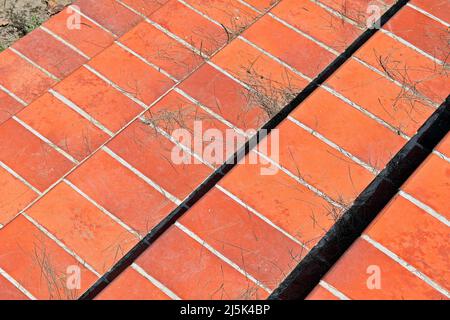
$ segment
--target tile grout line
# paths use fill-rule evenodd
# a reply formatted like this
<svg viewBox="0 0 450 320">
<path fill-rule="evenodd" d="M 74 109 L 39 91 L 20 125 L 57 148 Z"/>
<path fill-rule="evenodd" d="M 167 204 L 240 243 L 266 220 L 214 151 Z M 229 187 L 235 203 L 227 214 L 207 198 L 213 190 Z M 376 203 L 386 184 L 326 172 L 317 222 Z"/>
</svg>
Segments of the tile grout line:
<svg viewBox="0 0 450 320">
<path fill-rule="evenodd" d="M 26 106 L 29 104 L 23 100 L 11 91 L 0 84 L 0 90 L 2 91 L 21 104 L 21 105 Z"/>
<path fill-rule="evenodd" d="M 175 293 L 167 287 L 162 283 L 150 275 L 141 267 L 136 263 L 132 263 L 131 267 L 142 276 L 145 278 L 173 300 L 181 300 L 181 298 Z"/>
<path fill-rule="evenodd" d="M 19 57 L 33 66 L 38 69 L 47 76 L 55 81 L 59 82 L 62 79 L 60 79 L 44 68 L 39 65 L 39 64 L 35 62 L 19 51 L 11 46 L 6 50 L 9 50 L 16 54 Z"/>
<path fill-rule="evenodd" d="M 87 60 L 88 60 L 92 59 L 86 54 L 75 46 L 70 43 L 49 29 L 42 25 L 39 28 L 55 39 L 57 40 L 67 47 L 71 49 L 79 55 Z"/>
<path fill-rule="evenodd" d="M 15 279 L 10 275 L 3 269 L 0 266 L 0 276 L 2 276 L 16 288 L 21 292 L 27 297 L 31 300 L 37 300 L 36 298 Z"/>
<path fill-rule="evenodd" d="M 0 167 L 2 168 L 15 178 L 17 179 L 24 184 L 38 195 L 38 196 L 42 194 L 42 192 L 38 189 L 35 187 L 23 177 L 11 168 L 8 166 L 2 161 L 0 161 Z"/>
<path fill-rule="evenodd" d="M 323 280 L 322 279 L 319 283 L 320 286 L 329 292 L 333 295 L 341 300 L 351 300 L 350 298 L 346 296 L 346 295 L 330 284 Z"/>
<path fill-rule="evenodd" d="M 446 28 L 450 28 L 450 24 L 439 18 L 435 16 L 429 12 L 411 3 L 408 3 L 408 7 L 412 8 L 417 11 L 438 22 L 445 26 Z"/>
</svg>

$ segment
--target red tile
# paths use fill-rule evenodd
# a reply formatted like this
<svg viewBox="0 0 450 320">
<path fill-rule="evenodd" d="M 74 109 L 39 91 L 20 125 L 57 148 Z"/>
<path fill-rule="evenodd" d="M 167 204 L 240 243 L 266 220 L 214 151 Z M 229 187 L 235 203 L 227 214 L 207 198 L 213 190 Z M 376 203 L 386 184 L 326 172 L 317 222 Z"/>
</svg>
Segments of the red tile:
<svg viewBox="0 0 450 320">
<path fill-rule="evenodd" d="M 76 299 L 96 281 L 97 277 L 78 262 L 78 261 L 44 234 L 23 216 L 19 216 L 0 231 L 0 267 L 3 269 L 35 297 L 39 299 L 53 299 L 57 300 L 62 299 Z M 80 289 L 71 289 L 66 285 L 74 274 L 70 268 L 78 267 L 80 272 Z"/>
<path fill-rule="evenodd" d="M 105 152 L 100 150 L 91 158 L 68 177 L 70 181 L 91 198 L 104 208 L 116 216 L 125 223 L 144 236 L 158 223 L 169 214 L 176 205 L 144 181 Z"/>
<path fill-rule="evenodd" d="M 10 96 L 4 92 L 0 90 L 0 125 L 4 122 L 10 118 L 24 107 L 24 106 Z"/>
<path fill-rule="evenodd" d="M 224 187 L 247 204 L 259 212 L 280 227 L 306 244 L 311 247 L 323 236 L 330 226 L 334 224 L 336 211 L 329 203 L 300 184 L 282 171 L 275 171 L 273 175 L 262 175 L 262 169 L 268 167 L 267 165 L 257 164 L 249 164 L 248 157 L 246 157 L 245 164 L 239 164 L 227 175 L 221 180 L 220 185 Z"/>
<path fill-rule="evenodd" d="M 158 10 L 168 2 L 170 1 L 168 0 L 122 0 L 122 2 L 142 14 L 146 16 L 150 16 L 150 15 Z"/>
<path fill-rule="evenodd" d="M 49 77 L 44 73 L 8 49 L 0 53 L 1 60 L 0 65 L 0 73 L 2 76 L 0 79 L 0 85 L 2 85 L 26 102 L 30 102 L 42 94 L 56 82 L 56 81 Z"/>
<path fill-rule="evenodd" d="M 97 300 L 170 300 L 170 298 L 148 280 L 141 275 L 136 271 L 130 267 L 129 267 L 118 276 L 118 277 L 94 298 Z"/>
<path fill-rule="evenodd" d="M 1 275 L 0 276 L 0 300 L 28 300 L 29 298 L 10 282 L 5 278 Z"/>
<path fill-rule="evenodd" d="M 415 172 L 403 186 L 402 189 L 444 216 L 448 219 L 450 219 L 450 208 L 448 204 L 448 196 L 450 193 L 450 164 L 445 160 L 434 154 L 431 154 L 422 164 L 420 168 Z"/>
<path fill-rule="evenodd" d="M 101 28 L 83 16 L 80 15 L 69 7 L 53 17 L 42 25 L 47 28 L 52 32 L 74 46 L 85 54 L 91 57 L 108 47 L 114 40 L 114 36 Z"/>
<path fill-rule="evenodd" d="M 1 167 L 0 172 L 0 224 L 5 225 L 30 203 L 37 197 L 37 194 L 22 182 Z"/>
<path fill-rule="evenodd" d="M 446 61 L 448 57 L 448 40 L 449 42 L 448 29 L 444 25 L 438 22 L 416 10 L 408 6 L 406 6 L 401 10 L 383 27 L 397 35 L 424 51 L 438 59 Z M 414 24 L 410 22 L 414 20 Z"/>
<path fill-rule="evenodd" d="M 267 121 L 268 117 L 261 107 L 249 98 L 251 95 L 248 90 L 226 75 L 207 64 L 206 64 L 180 84 L 180 88 L 186 92 L 195 99 L 239 128 L 244 130 L 251 129 L 257 129 Z"/>
<path fill-rule="evenodd" d="M 170 0 L 167 4 L 153 14 L 150 18 L 171 32 L 184 40 L 202 52 L 210 55 L 217 50 L 227 42 L 227 34 L 224 28 L 215 24 L 176 0 Z"/>
<path fill-rule="evenodd" d="M 113 0 L 106 0 L 102 1 L 92 0 L 77 0 L 75 3 L 76 6 L 80 7 L 81 11 L 88 16 L 110 31 L 119 36 L 121 36 L 142 20 L 142 17 L 134 13 L 118 2 Z"/>
<path fill-rule="evenodd" d="M 180 223 L 203 239 L 216 250 L 220 252 L 247 272 L 270 288 L 275 289 L 286 276 L 297 264 L 306 253 L 306 250 L 233 200 L 215 187 L 181 218 Z"/>
<path fill-rule="evenodd" d="M 174 82 L 162 74 L 119 46 L 115 44 L 90 61 L 89 65 L 105 76 L 126 91 L 147 104 L 151 104 L 153 102 L 173 86 Z"/>
<path fill-rule="evenodd" d="M 273 14 L 318 40 L 324 43 L 338 51 L 342 52 L 363 32 L 351 24 L 327 11 L 311 1 L 302 1 L 300 5 L 297 0 L 284 0 L 272 10 Z"/>
<path fill-rule="evenodd" d="M 308 183 L 326 194 L 337 202 L 347 206 L 351 205 L 355 199 L 373 179 L 374 175 L 364 168 L 306 131 L 287 119 L 276 128 L 279 130 L 279 141 L 271 141 L 272 134 L 269 138 L 268 150 L 271 150 L 271 143 L 278 143 L 280 152 L 277 155 L 280 164 L 294 174 L 302 178 Z"/>
<path fill-rule="evenodd" d="M 116 132 L 129 122 L 143 110 L 140 106 L 85 68 L 81 68 L 57 85 L 55 89 L 83 110 L 110 130 Z"/>
<path fill-rule="evenodd" d="M 253 6 L 258 9 L 263 11 L 267 10 L 272 6 L 276 5 L 278 3 L 282 1 L 280 0 L 246 0 L 245 2 Z"/>
<path fill-rule="evenodd" d="M 81 66 L 87 59 L 82 56 L 46 32 L 38 28 L 13 45 L 13 47 L 37 64 L 57 77 L 63 78 Z"/>
<path fill-rule="evenodd" d="M 374 222 L 370 226 L 365 233 L 373 239 L 389 249 L 401 258 L 438 283 L 440 283 L 444 288 L 448 288 L 450 284 L 449 269 L 450 271 L 450 263 L 448 259 L 448 244 L 449 230 L 447 226 L 409 201 L 400 196 L 396 196 L 384 209 Z"/>
<path fill-rule="evenodd" d="M 60 101 L 51 94 L 46 93 L 18 114 L 16 116 L 76 159 L 80 161 L 92 153 L 102 144 L 108 140 L 109 136 L 86 119 Z"/>
<path fill-rule="evenodd" d="M 47 230 L 77 254 L 95 269 L 98 273 L 103 273 L 108 270 L 137 243 L 138 239 L 112 219 L 75 191 L 65 183 L 60 183 L 53 189 L 30 208 L 26 212 L 43 226 Z"/>
<path fill-rule="evenodd" d="M 438 0 L 434 1 L 424 0 L 412 0 L 411 3 L 412 4 L 426 11 L 440 19 L 447 22 L 450 21 L 450 8 L 449 4 L 447 0 Z"/>
<path fill-rule="evenodd" d="M 313 78 L 319 74 L 322 70 L 334 60 L 336 56 L 305 37 L 304 37 L 271 17 L 266 15 L 257 22 L 243 34 L 244 37 L 304 74 Z"/>
<path fill-rule="evenodd" d="M 439 65 L 430 59 L 389 36 L 381 32 L 377 32 L 355 55 L 374 67 L 386 73 L 389 77 L 413 88 L 426 97 L 432 99 L 435 103 L 439 104 L 447 97 L 450 84 L 450 80 L 444 66 Z M 423 99 L 417 95 L 416 99 Z"/>
<path fill-rule="evenodd" d="M 306 300 L 340 300 L 330 292 L 321 286 L 319 285 L 317 285 L 313 291 L 306 297 Z"/>
<path fill-rule="evenodd" d="M 149 61 L 167 72 L 174 77 L 181 80 L 197 68 L 203 62 L 203 58 L 194 52 L 145 21 L 137 26 L 122 37 L 119 41 Z"/>
<path fill-rule="evenodd" d="M 377 169 L 381 170 L 401 148 L 407 141 L 388 129 L 323 89 L 318 89 L 299 106 L 291 115 L 305 125 L 324 136 L 361 160 Z"/>
<path fill-rule="evenodd" d="M 72 168 L 74 164 L 43 141 L 19 124 L 15 120 L 11 119 L 0 126 L 0 160 L 15 171 L 32 185 L 41 191 L 43 191 L 48 188 Z"/>
<path fill-rule="evenodd" d="M 443 154 L 447 157 L 450 158 L 450 134 L 447 134 L 443 140 L 441 140 L 441 141 L 436 148 L 437 151 Z"/>
<path fill-rule="evenodd" d="M 191 193 L 213 171 L 204 164 L 180 164 L 172 162 L 172 151 L 176 145 L 161 135 L 156 133 L 154 129 L 139 120 L 137 120 L 127 128 L 108 144 L 108 147 L 125 160 L 163 188 L 180 199 L 183 199 Z"/>
<path fill-rule="evenodd" d="M 364 240 L 358 239 L 346 252 L 338 262 L 332 268 L 324 278 L 325 281 L 339 290 L 351 299 L 372 300 L 417 300 L 444 299 L 445 297 L 393 260 Z M 378 273 L 379 270 L 381 289 L 373 287 L 373 279 Z"/>
<path fill-rule="evenodd" d="M 414 135 L 418 129 L 432 113 L 435 109 L 415 99 L 408 94 L 404 89 L 382 76 L 367 68 L 355 60 L 349 60 L 325 83 L 334 89 L 344 96 L 383 120 L 398 130 L 410 136 Z M 362 90 L 366 94 L 361 94 Z"/>
<path fill-rule="evenodd" d="M 233 268 L 213 254 L 176 227 L 173 227 L 167 231 L 148 249 L 139 257 L 136 263 L 180 297 L 184 299 L 212 300 L 245 299 L 265 299 L 268 294 Z"/>
</svg>

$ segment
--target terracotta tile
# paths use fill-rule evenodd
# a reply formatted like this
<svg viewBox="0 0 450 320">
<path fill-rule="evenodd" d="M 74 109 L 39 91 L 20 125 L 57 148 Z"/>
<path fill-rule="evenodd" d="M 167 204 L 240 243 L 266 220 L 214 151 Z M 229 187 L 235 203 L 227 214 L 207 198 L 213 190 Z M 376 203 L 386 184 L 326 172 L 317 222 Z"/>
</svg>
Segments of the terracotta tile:
<svg viewBox="0 0 450 320">
<path fill-rule="evenodd" d="M 2 76 L 0 79 L 0 85 L 2 85 L 23 100 L 29 103 L 42 94 L 56 82 L 56 81 L 49 77 L 44 73 L 8 49 L 0 53 L 0 73 Z"/>
<path fill-rule="evenodd" d="M 42 225 L 46 229 L 87 262 L 99 273 L 103 273 L 107 270 L 133 247 L 137 243 L 138 239 L 133 235 L 75 191 L 71 187 L 65 183 L 60 183 L 44 197 L 30 208 L 27 213 Z"/>
<path fill-rule="evenodd" d="M 0 90 L 0 125 L 4 122 L 10 118 L 24 107 L 24 106 L 4 92 Z"/>
<path fill-rule="evenodd" d="M 279 163 L 295 175 L 299 176 L 311 185 L 320 190 L 339 203 L 348 206 L 352 204 L 354 200 L 374 178 L 374 175 L 367 170 L 317 138 L 295 124 L 292 121 L 286 120 L 277 127 L 279 131 L 279 150 Z M 275 142 L 269 136 L 268 150 L 272 150 L 270 145 Z"/>
<path fill-rule="evenodd" d="M 13 218 L 33 200 L 37 197 L 36 193 L 22 182 L 1 167 L 0 172 L 0 224 L 6 225 L 9 221 Z"/>
<path fill-rule="evenodd" d="M 448 196 L 450 193 L 450 164 L 433 153 L 422 164 L 420 168 L 415 172 L 403 186 L 402 189 L 424 203 L 431 207 L 436 211 L 443 215 L 448 219 L 450 219 L 450 209 L 448 203 Z"/>
<path fill-rule="evenodd" d="M 291 113 L 292 117 L 324 136 L 364 162 L 376 168 L 381 170 L 401 148 L 407 141 L 388 129 L 323 89 L 318 89 L 297 108 Z"/>
<path fill-rule="evenodd" d="M 108 140 L 109 136 L 86 119 L 60 101 L 50 94 L 46 93 L 18 114 L 17 117 L 78 160 L 82 160 L 96 150 L 102 144 Z"/>
<path fill-rule="evenodd" d="M 450 283 L 450 279 L 449 275 L 450 265 L 448 258 L 448 244 L 449 230 L 447 226 L 415 205 L 411 202 L 400 196 L 396 196 L 385 208 L 365 233 L 369 235 L 374 240 L 382 244 L 401 258 L 444 287 L 449 289 Z"/>
<path fill-rule="evenodd" d="M 81 68 L 68 77 L 55 87 L 56 90 L 78 106 L 110 130 L 116 132 L 136 116 L 144 110 L 140 106 L 105 82 L 101 79 L 85 68 Z"/>
<path fill-rule="evenodd" d="M 275 289 L 306 253 L 305 249 L 253 214 L 226 195 L 218 189 L 214 188 L 205 196 L 181 218 L 180 223 L 187 227 L 215 249 L 234 262 L 247 272 L 270 288 Z"/>
<path fill-rule="evenodd" d="M 341 19 L 310 1 L 302 1 L 299 6 L 298 0 L 284 0 L 272 10 L 273 14 L 318 40 L 324 43 L 338 51 L 342 52 L 355 40 L 362 31 L 349 23 Z"/>
<path fill-rule="evenodd" d="M 122 2 L 129 6 L 140 13 L 146 16 L 150 16 L 153 13 L 158 10 L 168 2 L 170 1 L 168 0 L 122 0 Z"/>
<path fill-rule="evenodd" d="M 448 1 L 444 0 L 431 1 L 427 0 L 412 0 L 411 3 L 412 4 L 426 11 L 440 19 L 447 22 L 450 21 L 450 9 Z"/>
<path fill-rule="evenodd" d="M 5 300 L 29 300 L 29 298 L 17 288 L 14 285 L 1 275 L 0 276 L 0 300 L 4 301 Z"/>
<path fill-rule="evenodd" d="M 447 134 L 444 139 L 440 142 L 436 148 L 437 151 L 440 152 L 446 156 L 446 157 L 450 158 L 450 134 Z"/>
<path fill-rule="evenodd" d="M 167 72 L 174 77 L 181 80 L 197 68 L 203 62 L 203 58 L 194 52 L 145 21 L 137 26 L 122 37 L 119 41 L 149 61 Z"/>
<path fill-rule="evenodd" d="M 116 35 L 121 36 L 142 20 L 142 17 L 134 13 L 116 1 L 112 0 L 97 1 L 95 0 L 76 0 L 75 5 L 79 6 L 82 12 Z"/>
<path fill-rule="evenodd" d="M 448 57 L 448 43 L 449 39 L 448 30 L 444 25 L 440 23 L 412 8 L 406 6 L 393 17 L 384 27 L 386 29 L 390 31 L 431 55 L 443 61 L 446 61 Z M 414 20 L 414 24 L 410 22 Z"/>
<path fill-rule="evenodd" d="M 73 167 L 73 163 L 43 141 L 26 129 L 13 119 L 4 122 L 0 128 L 0 160 L 15 171 L 32 185 L 41 191 L 43 191 L 49 187 Z"/>
<path fill-rule="evenodd" d="M 67 8 L 53 17 L 42 25 L 54 33 L 80 50 L 85 54 L 91 57 L 108 47 L 114 40 L 114 36 L 101 28 L 86 18 L 77 13 L 70 8 Z"/>
<path fill-rule="evenodd" d="M 91 158 L 68 177 L 70 181 L 100 205 L 113 214 L 129 226 L 144 236 L 158 223 L 173 210 L 176 205 L 144 181 L 105 152 L 100 150 Z"/>
<path fill-rule="evenodd" d="M 141 275 L 136 271 L 130 267 L 129 267 L 120 274 L 117 278 L 95 297 L 95 300 L 170 300 L 170 298 L 148 280 Z"/>
<path fill-rule="evenodd" d="M 176 0 L 170 0 L 168 3 L 150 17 L 151 19 L 190 44 L 194 47 L 206 54 L 210 55 L 217 50 L 227 42 L 227 34 L 223 27 L 218 26 Z"/>
<path fill-rule="evenodd" d="M 195 99 L 239 128 L 244 130 L 251 129 L 257 129 L 268 120 L 268 116 L 256 102 L 250 99 L 251 95 L 248 90 L 226 75 L 207 64 L 206 64 L 180 84 L 180 88 Z"/>
<path fill-rule="evenodd" d="M 273 101 L 277 102 L 279 108 L 283 107 L 289 101 L 307 85 L 307 81 L 280 64 L 243 41 L 244 40 L 236 39 L 222 50 L 213 58 L 213 62 L 217 64 L 248 85 L 257 91 L 258 95 L 252 95 L 248 98 L 258 101 L 259 95 L 264 96 Z"/>
<path fill-rule="evenodd" d="M 276 4 L 277 2 L 281 2 L 281 0 L 245 0 L 245 2 L 251 5 L 260 10 L 264 11 L 268 9 L 272 6 Z"/>
<path fill-rule="evenodd" d="M 261 174 L 263 168 L 267 168 L 267 165 L 257 164 L 249 164 L 248 157 L 246 157 L 245 164 L 239 164 L 227 175 L 223 178 L 219 184 L 224 187 L 247 204 L 258 211 L 277 225 L 310 247 L 314 245 L 324 234 L 335 221 L 335 216 L 336 210 L 329 203 L 300 184 L 282 171 L 275 171 L 275 174 L 269 175 L 265 175 Z"/>
<path fill-rule="evenodd" d="M 20 215 L 0 231 L 0 267 L 3 269 L 34 296 L 39 299 L 76 299 L 96 281 L 97 277 L 79 263 L 75 258 L 70 255 L 49 238 L 24 217 Z M 74 274 L 69 268 L 79 267 L 79 272 L 81 289 L 71 289 L 66 286 Z"/>
<path fill-rule="evenodd" d="M 243 34 L 244 37 L 304 74 L 313 78 L 319 74 L 322 70 L 334 60 L 336 56 L 320 46 L 274 19 L 266 15 L 257 22 Z"/>
<path fill-rule="evenodd" d="M 136 263 L 180 297 L 184 299 L 194 299 L 205 300 L 212 299 L 217 300 L 240 299 L 265 299 L 268 294 L 205 248 L 176 227 L 173 227 L 167 231 L 148 249 L 139 257 Z"/>
<path fill-rule="evenodd" d="M 317 285 L 313 291 L 307 296 L 305 300 L 339 300 L 339 298 L 338 298 L 331 293 L 320 285 Z"/>
<path fill-rule="evenodd" d="M 387 79 L 353 60 L 349 60 L 325 83 L 334 89 L 344 96 L 383 120 L 388 123 L 396 129 L 410 136 L 414 135 L 418 129 L 432 113 L 434 109 L 406 93 L 401 87 L 391 82 Z M 362 90 L 366 94 L 361 94 Z"/>
<path fill-rule="evenodd" d="M 411 86 L 425 96 L 431 99 L 436 103 L 439 104 L 447 97 L 450 84 L 450 78 L 443 66 L 438 65 L 430 59 L 389 36 L 381 32 L 377 32 L 355 55 L 374 67 L 388 74 L 388 76 L 398 81 L 403 84 Z"/>
<path fill-rule="evenodd" d="M 13 47 L 37 64 L 57 77 L 63 78 L 81 66 L 87 59 L 82 56 L 46 32 L 40 29 L 37 29 L 32 32 L 13 45 Z"/>
<path fill-rule="evenodd" d="M 416 300 L 443 299 L 445 297 L 383 253 L 364 240 L 358 239 L 346 252 L 327 274 L 324 279 L 328 283 L 342 292 L 351 299 L 374 300 Z M 379 270 L 381 289 L 373 288 L 373 279 L 377 274 Z"/>
<path fill-rule="evenodd" d="M 126 91 L 147 104 L 150 104 L 173 86 L 174 82 L 122 48 L 114 44 L 90 61 L 88 64 Z"/>
</svg>

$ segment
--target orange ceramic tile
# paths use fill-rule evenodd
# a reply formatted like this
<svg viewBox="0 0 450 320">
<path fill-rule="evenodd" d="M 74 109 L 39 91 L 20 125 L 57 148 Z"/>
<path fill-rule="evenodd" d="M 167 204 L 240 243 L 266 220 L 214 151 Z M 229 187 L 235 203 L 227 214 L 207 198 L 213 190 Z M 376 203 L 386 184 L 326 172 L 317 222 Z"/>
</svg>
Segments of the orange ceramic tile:
<svg viewBox="0 0 450 320">
<path fill-rule="evenodd" d="M 448 1 L 446 0 L 436 0 L 432 1 L 428 0 L 412 0 L 411 3 L 412 4 L 427 12 L 448 23 L 450 20 L 450 5 Z"/>
<path fill-rule="evenodd" d="M 275 289 L 278 285 L 303 257 L 306 253 L 305 249 L 259 218 L 215 187 L 194 206 L 181 218 L 180 223 L 185 226 L 251 275 L 271 289 Z"/>
<path fill-rule="evenodd" d="M 171 299 L 147 279 L 132 268 L 130 267 L 124 271 L 110 284 L 94 298 L 97 300 L 169 300 Z"/>
<path fill-rule="evenodd" d="M 30 102 L 42 94 L 56 82 L 56 81 L 51 78 L 37 68 L 14 53 L 10 50 L 6 50 L 0 53 L 0 74 L 2 75 L 0 79 L 0 84 L 26 102 Z"/>
<path fill-rule="evenodd" d="M 140 106 L 85 68 L 81 68 L 68 77 L 56 86 L 55 90 L 59 92 L 110 130 L 116 132 L 129 122 L 143 110 Z"/>
<path fill-rule="evenodd" d="M 102 144 L 108 140 L 109 136 L 90 122 L 49 93 L 46 93 L 31 104 L 16 116 L 72 156 L 78 160 L 82 160 L 93 152 Z"/>
<path fill-rule="evenodd" d="M 9 221 L 37 197 L 37 194 L 22 182 L 1 167 L 0 172 L 0 224 L 6 225 Z"/>
<path fill-rule="evenodd" d="M 449 195 L 450 195 L 450 164 L 445 160 L 434 154 L 431 154 L 422 164 L 420 168 L 415 172 L 403 186 L 402 189 L 444 216 L 448 219 L 450 219 Z"/>
<path fill-rule="evenodd" d="M 147 104 L 150 104 L 173 86 L 173 81 L 139 59 L 116 44 L 114 44 L 90 61 L 88 64 L 126 91 Z"/>
<path fill-rule="evenodd" d="M 170 0 L 167 4 L 153 14 L 150 19 L 154 21 L 193 46 L 202 52 L 210 55 L 221 47 L 227 43 L 227 34 L 224 28 L 215 24 L 178 1 L 174 0 Z"/>
<path fill-rule="evenodd" d="M 445 137 L 439 144 L 436 148 L 437 151 L 445 155 L 446 157 L 450 158 L 450 134 L 447 134 Z"/>
<path fill-rule="evenodd" d="M 101 1 L 95 0 L 77 0 L 74 4 L 80 8 L 82 12 L 110 31 L 119 36 L 121 36 L 142 20 L 142 17 L 134 13 L 118 2 L 114 0 L 105 0 Z"/>
<path fill-rule="evenodd" d="M 282 1 L 280 0 L 245 0 L 245 2 L 260 10 L 264 11 L 267 10 L 278 3 Z"/>
<path fill-rule="evenodd" d="M 448 259 L 448 244 L 449 230 L 447 226 L 409 201 L 400 196 L 396 196 L 385 208 L 365 233 L 373 239 L 389 249 L 401 258 L 444 287 L 449 289 L 450 283 L 450 263 Z"/>
<path fill-rule="evenodd" d="M 439 104 L 447 97 L 450 84 L 450 78 L 444 66 L 435 63 L 435 62 L 382 32 L 377 32 L 356 54 L 356 56 L 383 72 L 393 79 L 403 84 L 413 88 L 426 97 L 432 99 L 435 103 Z M 417 95 L 419 101 L 422 98 Z"/>
<path fill-rule="evenodd" d="M 82 65 L 87 59 L 82 56 L 46 32 L 40 29 L 37 29 L 32 32 L 13 45 L 13 47 L 37 64 L 57 77 L 63 78 Z"/>
<path fill-rule="evenodd" d="M 312 41 L 303 36 L 267 15 L 257 22 L 243 34 L 244 37 L 304 74 L 313 78 L 319 74 L 322 70 L 334 60 L 336 56 Z"/>
<path fill-rule="evenodd" d="M 386 29 L 397 35 L 424 51 L 438 59 L 446 62 L 448 58 L 448 46 L 449 36 L 448 29 L 442 24 L 414 9 L 408 6 L 406 6 L 396 14 L 384 27 Z M 414 20 L 414 24 L 410 22 Z"/>
<path fill-rule="evenodd" d="M 307 81 L 272 59 L 240 39 L 236 39 L 222 50 L 213 58 L 213 62 L 217 64 L 224 69 L 248 85 L 254 88 L 259 94 L 275 100 L 282 100 L 282 106 L 292 99 L 291 95 L 294 96 L 299 92 L 307 85 Z M 256 99 L 256 97 L 250 95 L 249 99 Z"/>
<path fill-rule="evenodd" d="M 47 144 L 11 118 L 0 126 L 0 160 L 15 171 L 32 185 L 41 191 L 43 191 L 48 188 L 72 168 L 74 164 Z"/>
<path fill-rule="evenodd" d="M 249 164 L 248 157 L 246 157 L 246 163 L 237 165 L 230 173 L 223 178 L 219 184 L 224 187 L 247 204 L 265 216 L 277 225 L 291 234 L 310 247 L 319 241 L 331 225 L 333 225 L 339 213 L 336 208 L 332 207 L 328 202 L 311 191 L 283 172 L 275 170 L 263 173 L 262 168 L 268 168 L 268 165 L 258 164 Z"/>
<path fill-rule="evenodd" d="M 333 286 L 351 299 L 372 300 L 413 300 L 444 299 L 444 296 L 383 253 L 364 240 L 358 239 L 346 252 L 327 274 L 323 279 L 328 283 Z M 377 283 L 373 278 L 380 274 L 380 287 L 376 287 Z"/>
<path fill-rule="evenodd" d="M 150 16 L 153 13 L 158 10 L 168 2 L 170 0 L 122 0 L 122 2 L 140 13 L 146 16 Z"/>
<path fill-rule="evenodd" d="M 203 62 L 203 58 L 192 51 L 179 42 L 170 37 L 147 22 L 143 21 L 137 26 L 122 37 L 119 41 L 149 61 L 167 72 L 174 77 L 181 80 L 197 68 Z"/>
<path fill-rule="evenodd" d="M 180 199 L 183 199 L 191 193 L 213 171 L 204 164 L 180 164 L 172 162 L 172 151 L 176 145 L 161 135 L 156 133 L 154 129 L 140 120 L 137 120 L 122 132 L 108 144 L 108 147 L 145 175 L 169 192 Z"/>
<path fill-rule="evenodd" d="M 105 152 L 100 150 L 91 158 L 68 177 L 71 182 L 101 206 L 116 216 L 125 223 L 144 236 L 158 223 L 171 212 L 175 205 L 169 200 L 139 177 Z"/>
<path fill-rule="evenodd" d="M 351 24 L 327 11 L 311 1 L 303 1 L 299 4 L 298 0 L 282 0 L 272 11 L 273 14 L 318 40 L 324 43 L 338 51 L 344 51 L 358 36 L 362 31 Z"/>
<path fill-rule="evenodd" d="M 38 299 L 76 299 L 96 281 L 96 276 L 83 266 L 73 257 L 49 238 L 24 217 L 20 215 L 0 231 L 0 267 L 4 270 L 22 286 Z M 79 289 L 66 286 L 69 283 L 74 285 L 78 284 L 75 277 L 79 274 Z"/>
<path fill-rule="evenodd" d="M 124 228 L 65 183 L 60 183 L 53 189 L 30 208 L 26 212 L 46 229 L 89 264 L 99 273 L 104 273 L 136 244 L 138 239 Z"/>
<path fill-rule="evenodd" d="M 335 143 L 361 160 L 377 169 L 381 170 L 401 148 L 406 142 L 406 140 L 362 113 L 328 92 L 322 89 L 318 89 L 300 105 L 291 115 L 302 123 L 325 137 Z"/>
<path fill-rule="evenodd" d="M 5 278 L 1 275 L 0 276 L 0 300 L 28 300 L 29 298 L 10 282 Z"/>
<path fill-rule="evenodd" d="M 415 134 L 417 130 L 426 120 L 432 113 L 435 109 L 421 101 L 417 100 L 413 98 L 399 86 L 354 60 L 349 60 L 336 72 L 327 80 L 326 84 L 334 89 L 344 96 L 383 120 L 392 126 L 397 130 L 411 136 Z M 364 94 L 360 94 L 363 90 Z"/>
<path fill-rule="evenodd" d="M 7 120 L 12 117 L 12 116 L 23 108 L 23 105 L 4 92 L 0 90 L 0 125 Z"/>
<path fill-rule="evenodd" d="M 114 36 L 101 28 L 88 19 L 74 11 L 69 7 L 53 17 L 43 24 L 43 26 L 80 50 L 85 54 L 91 57 L 108 47 L 114 40 Z"/>
<path fill-rule="evenodd" d="M 347 206 L 351 205 L 355 199 L 373 179 L 374 175 L 364 168 L 306 131 L 287 119 L 276 128 L 279 130 L 279 162 L 282 166 L 303 179 L 308 183 L 325 193 L 337 202 Z M 269 142 L 268 150 L 271 150 L 271 135 L 268 140 Z"/>
<path fill-rule="evenodd" d="M 200 244 L 176 227 L 172 227 L 167 231 L 148 249 L 139 257 L 136 263 L 180 297 L 183 299 L 206 300 L 212 299 L 217 300 L 240 299 L 265 299 L 268 294 L 240 273 L 206 249 Z"/>
<path fill-rule="evenodd" d="M 306 297 L 306 300 L 339 300 L 339 298 L 338 298 L 329 291 L 319 285 L 317 285 L 313 291 Z"/>
<path fill-rule="evenodd" d="M 195 99 L 239 128 L 244 130 L 251 129 L 257 129 L 268 120 L 268 116 L 256 102 L 248 98 L 252 96 L 247 89 L 226 75 L 206 63 L 198 70 L 180 84 L 180 88 L 186 92 Z"/>
</svg>

